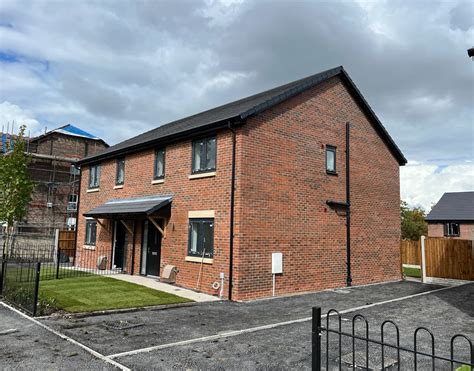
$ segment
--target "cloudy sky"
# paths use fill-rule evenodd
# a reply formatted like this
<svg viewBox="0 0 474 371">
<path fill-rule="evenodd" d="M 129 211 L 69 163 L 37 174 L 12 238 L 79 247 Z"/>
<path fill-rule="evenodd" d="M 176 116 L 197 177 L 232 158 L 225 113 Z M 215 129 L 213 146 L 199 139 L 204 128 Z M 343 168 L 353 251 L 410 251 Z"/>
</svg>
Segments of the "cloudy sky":
<svg viewBox="0 0 474 371">
<path fill-rule="evenodd" d="M 401 169 L 402 197 L 413 205 L 421 205 L 427 209 L 446 191 L 474 190 L 474 62 L 468 59 L 466 49 L 474 45 L 474 3 L 467 1 L 275 1 L 157 1 L 39 1 L 0 0 L 0 123 L 5 126 L 7 122 L 27 123 L 33 133 L 71 123 L 102 137 L 112 144 L 172 120 L 342 64 L 361 90 L 408 159 L 409 165 Z"/>
</svg>

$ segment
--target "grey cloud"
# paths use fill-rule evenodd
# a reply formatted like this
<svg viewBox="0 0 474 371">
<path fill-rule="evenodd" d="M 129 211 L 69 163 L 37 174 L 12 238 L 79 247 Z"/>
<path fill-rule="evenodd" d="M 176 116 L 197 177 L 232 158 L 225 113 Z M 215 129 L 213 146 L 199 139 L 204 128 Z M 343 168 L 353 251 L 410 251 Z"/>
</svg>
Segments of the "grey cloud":
<svg viewBox="0 0 474 371">
<path fill-rule="evenodd" d="M 66 107 L 71 102 L 83 108 L 83 113 L 75 111 L 61 121 L 75 119 L 80 126 L 93 131 L 100 125 L 112 122 L 117 130 L 105 132 L 106 140 L 116 142 L 160 124 L 338 65 L 344 65 L 408 158 L 423 162 L 435 158 L 454 159 L 472 157 L 474 85 L 473 65 L 466 56 L 466 50 L 472 42 L 472 5 L 468 2 L 397 1 L 364 3 L 312 1 L 249 1 L 227 5 L 217 2 L 187 1 L 82 2 L 72 6 L 69 2 L 35 2 L 24 12 L 27 3 L 9 2 L 1 8 L 2 16 L 23 37 L 21 43 L 5 34 L 1 42 L 19 53 L 49 60 L 51 70 L 37 79 L 56 93 L 45 96 L 45 107 L 62 102 Z M 30 96 L 27 88 L 15 87 L 13 82 L 7 90 L 15 98 Z M 41 113 L 46 120 L 61 119 L 56 113 Z M 30 108 L 36 105 L 23 97 L 20 105 Z M 213 79 L 232 82 L 210 84 Z"/>
<path fill-rule="evenodd" d="M 474 26 L 474 4 L 470 1 L 463 1 L 450 10 L 450 25 L 452 29 L 458 29 L 464 31 L 468 30 Z"/>
</svg>

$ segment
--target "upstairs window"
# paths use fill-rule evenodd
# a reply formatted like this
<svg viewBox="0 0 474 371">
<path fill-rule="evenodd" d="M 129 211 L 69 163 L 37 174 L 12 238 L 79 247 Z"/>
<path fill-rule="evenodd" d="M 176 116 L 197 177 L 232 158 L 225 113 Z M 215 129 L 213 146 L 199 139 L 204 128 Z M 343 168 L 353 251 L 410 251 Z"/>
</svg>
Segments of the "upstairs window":
<svg viewBox="0 0 474 371">
<path fill-rule="evenodd" d="M 69 195 L 68 200 L 67 211 L 77 211 L 78 195 L 74 194 L 70 194 L 72 195 Z"/>
<path fill-rule="evenodd" d="M 95 246 L 96 242 L 96 240 L 97 222 L 94 220 L 86 220 L 86 230 L 85 243 L 86 245 Z"/>
<path fill-rule="evenodd" d="M 116 164 L 116 185 L 122 185 L 124 184 L 125 168 L 125 158 L 118 158 Z"/>
<path fill-rule="evenodd" d="M 216 137 L 209 137 L 207 138 L 201 139 L 193 141 L 192 152 L 192 172 L 195 173 L 211 172 L 216 170 Z"/>
<path fill-rule="evenodd" d="M 458 223 L 446 223 L 445 226 L 444 231 L 444 235 L 447 237 L 459 237 L 460 235 L 460 228 Z"/>
<path fill-rule="evenodd" d="M 89 187 L 90 189 L 94 188 L 98 188 L 100 184 L 100 165 L 91 165 L 89 168 Z"/>
<path fill-rule="evenodd" d="M 326 172 L 329 174 L 337 174 L 336 169 L 336 147 L 328 145 L 326 145 Z"/>
<path fill-rule="evenodd" d="M 155 152 L 154 173 L 154 179 L 163 179 L 165 175 L 165 149 L 159 149 Z"/>
<path fill-rule="evenodd" d="M 188 256 L 200 257 L 204 256 L 206 258 L 213 258 L 213 251 L 214 229 L 214 219 L 210 218 L 206 219 L 189 219 L 189 233 L 188 252 Z"/>
</svg>

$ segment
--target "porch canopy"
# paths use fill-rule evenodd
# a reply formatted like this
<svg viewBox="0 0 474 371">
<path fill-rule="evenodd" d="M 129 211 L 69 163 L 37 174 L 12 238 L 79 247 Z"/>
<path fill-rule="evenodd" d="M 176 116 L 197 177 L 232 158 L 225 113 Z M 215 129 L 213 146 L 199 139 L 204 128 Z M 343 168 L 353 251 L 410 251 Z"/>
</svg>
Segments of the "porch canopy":
<svg viewBox="0 0 474 371">
<path fill-rule="evenodd" d="M 156 212 L 171 204 L 172 200 L 172 196 L 147 196 L 145 197 L 141 197 L 121 199 L 113 199 L 83 214 L 86 217 L 90 217 L 96 219 L 134 219 L 140 217 L 149 217 Z"/>
</svg>

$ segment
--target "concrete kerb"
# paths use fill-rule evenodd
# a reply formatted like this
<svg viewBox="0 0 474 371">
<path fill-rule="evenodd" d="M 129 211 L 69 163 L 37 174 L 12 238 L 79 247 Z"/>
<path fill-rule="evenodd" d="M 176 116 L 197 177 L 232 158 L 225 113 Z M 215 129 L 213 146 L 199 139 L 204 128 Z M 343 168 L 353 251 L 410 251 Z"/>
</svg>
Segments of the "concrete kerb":
<svg viewBox="0 0 474 371">
<path fill-rule="evenodd" d="M 39 316 L 34 318 L 41 320 L 48 319 L 65 318 L 77 318 L 92 317 L 104 315 L 123 313 L 131 313 L 143 311 L 158 311 L 177 308 L 193 306 L 197 306 L 207 304 L 207 302 L 186 302 L 188 303 L 183 303 L 160 305 L 139 307 L 116 309 L 97 311 L 88 312 L 70 313 L 58 313 L 46 316 Z"/>
<path fill-rule="evenodd" d="M 143 353 L 179 346 L 202 342 L 211 341 L 224 338 L 265 330 L 272 329 L 293 324 L 311 321 L 313 317 L 307 317 L 298 319 L 244 329 L 224 332 L 213 335 L 176 342 L 149 347 L 113 354 L 106 356 L 112 359 Z M 469 282 L 462 285 L 446 287 L 393 299 L 387 300 L 380 302 L 368 304 L 339 311 L 338 314 L 344 314 L 370 308 L 377 306 L 409 299 L 439 292 L 456 288 L 470 284 Z M 321 317 L 326 319 L 327 315 L 326 314 Z"/>
</svg>

